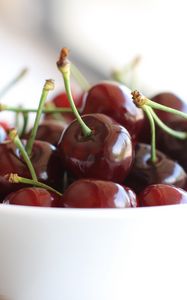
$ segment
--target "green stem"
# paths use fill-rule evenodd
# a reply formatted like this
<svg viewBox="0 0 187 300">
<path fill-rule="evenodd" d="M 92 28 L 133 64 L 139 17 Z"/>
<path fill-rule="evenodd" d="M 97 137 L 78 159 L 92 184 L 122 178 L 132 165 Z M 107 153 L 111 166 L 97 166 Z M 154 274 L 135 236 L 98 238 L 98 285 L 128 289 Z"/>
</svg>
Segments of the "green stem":
<svg viewBox="0 0 187 300">
<path fill-rule="evenodd" d="M 156 163 L 157 159 L 156 154 L 156 133 L 154 120 L 150 110 L 148 106 L 147 108 L 146 104 L 145 106 L 142 106 L 142 108 L 146 114 L 149 120 L 150 125 L 151 129 L 151 159 L 152 163 Z"/>
<path fill-rule="evenodd" d="M 29 69 L 25 68 L 21 70 L 16 76 L 16 77 L 11 80 L 0 92 L 0 98 L 2 98 L 2 96 L 3 96 L 19 81 L 25 76 L 28 70 Z"/>
<path fill-rule="evenodd" d="M 84 91 L 88 91 L 90 89 L 90 85 L 86 78 L 84 76 L 75 65 L 71 63 L 71 71 L 73 76 L 76 80 L 82 89 Z"/>
<path fill-rule="evenodd" d="M 9 132 L 9 136 L 10 138 L 19 150 L 25 162 L 26 163 L 31 175 L 32 179 L 35 181 L 37 181 L 37 177 L 34 169 L 30 159 L 18 135 L 16 130 L 14 129 L 13 129 Z"/>
<path fill-rule="evenodd" d="M 91 129 L 86 125 L 80 116 L 78 111 L 74 103 L 74 102 L 71 91 L 70 82 L 70 63 L 67 59 L 68 53 L 68 49 L 64 48 L 61 51 L 59 60 L 57 63 L 58 68 L 61 73 L 63 77 L 66 93 L 71 107 L 74 114 L 77 120 L 80 125 L 84 136 L 87 137 L 91 135 L 92 133 Z"/>
<path fill-rule="evenodd" d="M 32 149 L 36 135 L 40 120 L 41 116 L 41 115 L 43 111 L 44 104 L 47 98 L 48 92 L 54 89 L 54 82 L 51 80 L 46 80 L 46 81 L 43 88 L 42 93 L 40 100 L 39 105 L 36 116 L 33 128 L 32 129 L 30 137 L 26 145 L 26 149 L 28 156 L 30 156 L 32 152 Z"/>
<path fill-rule="evenodd" d="M 177 115 L 183 118 L 187 119 L 187 114 L 178 110 L 168 107 L 164 105 L 162 105 L 151 100 L 146 98 L 146 105 L 150 106 L 151 108 L 164 111 L 170 113 Z"/>
<path fill-rule="evenodd" d="M 23 119 L 23 125 L 22 130 L 20 134 L 21 137 L 23 137 L 26 131 L 29 119 L 29 114 L 27 112 L 23 112 L 25 113 L 22 113 Z"/>
<path fill-rule="evenodd" d="M 49 186 L 36 180 L 37 181 L 30 179 L 18 176 L 17 174 L 10 174 L 9 178 L 9 182 L 14 183 L 22 183 L 35 186 L 36 187 L 38 187 L 48 190 L 57 194 L 60 196 L 62 196 L 62 194 L 56 190 Z"/>
<path fill-rule="evenodd" d="M 3 104 L 1 104 L 0 107 L 0 111 L 6 111 L 18 113 L 37 113 L 38 109 L 28 108 L 15 107 L 7 106 Z M 67 112 L 72 112 L 72 109 L 70 108 L 45 108 L 41 111 L 44 113 L 51 113 L 53 114 Z"/>
<path fill-rule="evenodd" d="M 170 135 L 176 138 L 184 140 L 185 139 L 187 139 L 187 132 L 178 131 L 174 130 L 173 129 L 169 127 L 161 121 L 157 115 L 150 106 L 149 109 L 154 119 L 157 124 L 162 130 L 166 132 Z"/>
</svg>

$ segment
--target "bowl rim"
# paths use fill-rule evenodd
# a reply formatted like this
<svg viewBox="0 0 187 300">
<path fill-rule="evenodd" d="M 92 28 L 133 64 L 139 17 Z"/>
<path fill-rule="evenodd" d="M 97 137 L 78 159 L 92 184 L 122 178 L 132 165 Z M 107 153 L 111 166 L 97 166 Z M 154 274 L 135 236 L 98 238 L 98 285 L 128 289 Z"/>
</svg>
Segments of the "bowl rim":
<svg viewBox="0 0 187 300">
<path fill-rule="evenodd" d="M 40 207 L 28 206 L 14 205 L 0 204 L 0 216 L 4 214 L 7 215 L 14 215 L 22 217 L 26 216 L 39 217 L 37 216 L 47 217 L 54 218 L 52 217 L 68 218 L 70 217 L 75 218 L 79 218 L 88 219 L 92 218 L 105 219 L 131 218 L 144 216 L 161 215 L 174 214 L 176 210 L 176 214 L 182 211 L 187 215 L 186 209 L 187 211 L 187 205 L 183 205 L 179 204 L 147 207 L 129 208 L 124 209 L 108 208 L 91 208 L 93 209 L 85 208 L 62 208 Z"/>
</svg>

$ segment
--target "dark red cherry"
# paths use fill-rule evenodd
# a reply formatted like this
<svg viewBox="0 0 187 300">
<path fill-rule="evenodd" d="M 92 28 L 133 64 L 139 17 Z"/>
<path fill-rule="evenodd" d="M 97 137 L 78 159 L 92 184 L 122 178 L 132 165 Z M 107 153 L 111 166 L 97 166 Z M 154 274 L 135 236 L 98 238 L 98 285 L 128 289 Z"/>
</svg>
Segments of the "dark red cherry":
<svg viewBox="0 0 187 300">
<path fill-rule="evenodd" d="M 68 188 L 64 193 L 62 197 L 62 202 L 65 207 L 82 208 L 122 208 L 137 207 L 138 205 L 137 199 L 135 193 L 130 189 L 113 182 L 87 179 L 80 179 L 71 184 Z"/>
<path fill-rule="evenodd" d="M 57 145 L 64 130 L 67 126 L 68 124 L 62 121 L 52 120 L 44 120 L 39 126 L 37 130 L 36 139 L 39 140 L 45 141 L 55 146 Z M 29 137 L 31 133 L 31 131 L 23 138 L 25 138 L 29 139 Z"/>
<path fill-rule="evenodd" d="M 56 151 L 56 148 L 48 143 L 43 141 L 35 141 L 34 144 L 31 157 L 31 161 L 35 170 L 38 180 L 44 183 L 57 189 L 62 185 L 63 170 Z M 27 166 L 21 156 L 18 150 L 12 141 L 8 141 L 0 144 L 0 156 L 1 160 L 0 177 L 0 199 L 3 200 L 6 195 L 13 191 L 17 190 L 21 187 L 23 187 L 23 185 L 8 182 L 6 174 L 15 173 L 22 177 L 31 178 L 31 176 Z"/>
<path fill-rule="evenodd" d="M 183 168 L 187 171 L 187 138 L 186 140 L 182 140 L 175 138 L 164 132 L 160 130 L 159 129 L 157 136 L 157 144 L 159 149 L 160 149 L 170 157 L 175 160 L 179 162 Z M 170 127 L 176 130 L 187 132 L 187 120 L 182 119 L 180 120 L 176 120 L 172 122 L 170 122 Z"/>
<path fill-rule="evenodd" d="M 163 184 L 154 184 L 156 185 L 151 185 L 147 187 L 141 192 L 139 196 L 140 204 L 142 206 L 157 206 L 164 205 L 183 204 L 187 204 L 187 192 L 182 189 L 178 188 L 174 186 Z"/>
<path fill-rule="evenodd" d="M 136 140 L 139 133 L 143 125 L 144 121 L 144 115 L 141 109 L 137 108 L 135 104 L 133 103 L 132 99 L 131 90 L 125 86 L 116 82 L 111 82 L 102 82 L 95 85 L 91 87 L 89 91 L 85 95 L 83 101 L 83 114 L 98 113 L 102 113 L 107 115 L 111 117 L 128 130 L 133 140 Z"/>
<path fill-rule="evenodd" d="M 79 124 L 76 119 L 67 127 L 63 134 L 58 146 L 59 154 L 68 171 L 77 178 L 93 178 L 118 182 L 123 182 L 130 170 L 134 157 L 134 151 L 129 133 L 126 129 L 107 116 L 102 114 L 91 114 L 82 116 L 83 120 L 92 131 L 92 134 L 88 137 L 84 136 Z"/>
<path fill-rule="evenodd" d="M 5 204 L 17 205 L 30 206 L 51 207 L 58 207 L 61 202 L 61 196 L 57 195 L 57 194 L 50 191 L 45 190 L 45 189 L 34 187 L 26 187 L 28 188 L 23 188 L 17 191 L 13 192 L 6 196 L 6 197 L 3 202 Z"/>
<path fill-rule="evenodd" d="M 156 153 L 157 157 L 157 161 L 155 164 L 151 163 L 151 146 L 144 144 L 137 144 L 136 148 L 135 159 L 132 169 L 127 179 L 125 180 L 125 184 L 129 186 L 137 193 L 141 191 L 147 186 L 153 184 L 160 184 L 160 183 L 173 185 L 177 187 L 184 188 L 186 184 L 187 176 L 183 168 L 177 163 L 166 157 L 162 152 L 158 151 Z"/>
</svg>

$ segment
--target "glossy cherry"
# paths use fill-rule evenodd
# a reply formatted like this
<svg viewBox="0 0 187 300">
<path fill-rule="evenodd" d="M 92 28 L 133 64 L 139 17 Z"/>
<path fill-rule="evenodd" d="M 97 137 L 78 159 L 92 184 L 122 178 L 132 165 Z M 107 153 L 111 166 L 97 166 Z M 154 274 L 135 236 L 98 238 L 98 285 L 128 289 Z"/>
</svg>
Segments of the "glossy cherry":
<svg viewBox="0 0 187 300">
<path fill-rule="evenodd" d="M 125 181 L 125 184 L 129 186 L 137 193 L 141 191 L 147 186 L 153 184 L 160 184 L 160 183 L 173 185 L 177 187 L 184 188 L 186 184 L 187 176 L 183 168 L 177 163 L 166 157 L 162 152 L 158 151 L 156 152 L 157 158 L 157 162 L 153 164 L 151 161 L 151 146 L 144 144 L 137 144 L 136 149 L 135 160 L 131 171 L 128 177 Z"/>
<path fill-rule="evenodd" d="M 35 141 L 34 144 L 31 157 L 31 161 L 35 170 L 38 180 L 55 188 L 59 189 L 62 184 L 63 170 L 58 157 L 55 147 L 46 142 L 42 141 Z M 0 144 L 0 155 L 1 159 L 0 178 L 0 200 L 3 200 L 6 195 L 13 191 L 17 190 L 24 185 L 18 184 L 10 183 L 7 178 L 6 174 L 14 173 L 18 174 L 23 177 L 31 178 L 30 173 L 26 164 L 22 158 L 19 151 L 13 142 L 9 141 L 6 141 Z"/>
<path fill-rule="evenodd" d="M 80 179 L 71 184 L 68 188 L 64 193 L 62 197 L 62 202 L 64 207 L 81 208 L 122 208 L 137 207 L 138 203 L 137 198 L 134 192 L 130 189 L 113 182 L 87 179 Z"/>
<path fill-rule="evenodd" d="M 133 102 L 130 89 L 123 85 L 116 82 L 105 81 L 97 84 L 93 86 L 85 93 L 83 101 L 83 114 L 98 113 L 102 113 L 107 115 L 111 117 L 128 130 L 134 142 L 137 138 L 139 133 L 140 132 L 144 122 L 144 115 L 141 109 L 137 108 Z"/>
<path fill-rule="evenodd" d="M 59 204 L 61 204 L 61 196 L 57 195 L 57 194 L 50 191 L 45 190 L 45 189 L 34 187 L 27 187 L 25 188 L 20 189 L 17 191 L 13 192 L 6 196 L 6 197 L 3 202 L 5 204 L 17 205 L 30 206 L 51 207 L 59 207 Z"/>
<path fill-rule="evenodd" d="M 90 136 L 84 136 L 80 127 L 80 125 L 75 119 L 66 129 L 58 145 L 59 154 L 63 163 L 71 174 L 77 178 L 93 178 L 118 182 L 123 182 L 130 170 L 134 157 L 134 151 L 130 136 L 127 130 L 109 117 L 102 114 L 92 114 L 81 116 L 86 125 L 90 128 L 92 132 Z"/>
<path fill-rule="evenodd" d="M 40 124 L 38 127 L 36 137 L 37 140 L 40 140 L 45 141 L 55 146 L 57 145 L 63 132 L 67 126 L 68 124 L 62 121 L 52 120 L 46 120 L 41 123 Z M 28 132 L 24 138 L 29 138 L 31 131 L 29 133 Z"/>
<path fill-rule="evenodd" d="M 151 185 L 147 187 L 141 192 L 139 196 L 140 204 L 142 206 L 157 206 L 164 205 L 183 204 L 187 204 L 187 192 L 182 189 L 178 188 L 174 186 L 163 184 L 154 184 L 156 185 Z"/>
</svg>

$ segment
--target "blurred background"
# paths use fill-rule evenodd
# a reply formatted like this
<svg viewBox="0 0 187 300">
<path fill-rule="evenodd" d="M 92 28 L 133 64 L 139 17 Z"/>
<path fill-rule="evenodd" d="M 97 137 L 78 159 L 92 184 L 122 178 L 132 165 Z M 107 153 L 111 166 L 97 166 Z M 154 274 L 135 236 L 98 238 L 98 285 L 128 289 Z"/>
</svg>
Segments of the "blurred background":
<svg viewBox="0 0 187 300">
<path fill-rule="evenodd" d="M 52 78 L 56 81 L 56 94 L 63 86 L 62 79 L 56 68 L 56 61 L 61 47 L 66 46 L 71 50 L 71 60 L 76 64 L 91 83 L 104 79 L 110 78 L 111 70 L 118 68 L 122 68 L 137 56 L 142 57 L 136 71 L 136 85 L 138 89 L 146 91 L 147 95 L 152 95 L 159 91 L 173 91 L 187 98 L 186 85 L 186 78 L 187 62 L 186 55 L 187 51 L 186 34 L 187 21 L 186 16 L 185 1 L 152 0 L 51 0 L 0 0 L 0 86 L 2 87 L 24 67 L 29 67 L 29 74 L 3 98 L 3 102 L 10 103 L 23 103 L 27 106 L 36 105 L 45 79 Z"/>
</svg>

